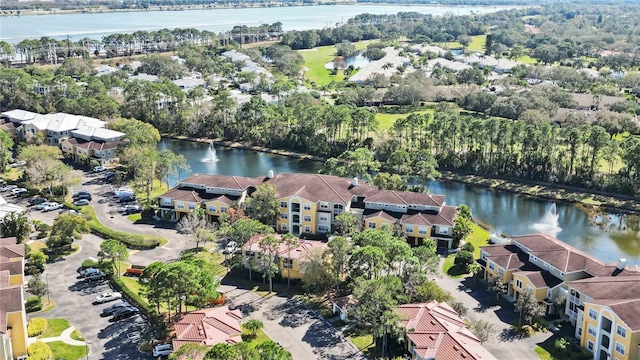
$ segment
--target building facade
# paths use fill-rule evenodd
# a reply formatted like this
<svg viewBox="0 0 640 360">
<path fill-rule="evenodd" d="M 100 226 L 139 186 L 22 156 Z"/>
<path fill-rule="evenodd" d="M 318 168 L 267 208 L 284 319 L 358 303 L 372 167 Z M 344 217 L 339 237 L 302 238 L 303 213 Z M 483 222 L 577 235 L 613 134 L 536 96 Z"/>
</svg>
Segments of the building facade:
<svg viewBox="0 0 640 360">
<path fill-rule="evenodd" d="M 2 359 L 24 359 L 27 355 L 27 325 L 23 291 L 24 277 L 23 278 L 24 266 L 24 244 L 19 244 L 15 238 L 4 238 L 0 240 L 0 353 Z"/>
</svg>

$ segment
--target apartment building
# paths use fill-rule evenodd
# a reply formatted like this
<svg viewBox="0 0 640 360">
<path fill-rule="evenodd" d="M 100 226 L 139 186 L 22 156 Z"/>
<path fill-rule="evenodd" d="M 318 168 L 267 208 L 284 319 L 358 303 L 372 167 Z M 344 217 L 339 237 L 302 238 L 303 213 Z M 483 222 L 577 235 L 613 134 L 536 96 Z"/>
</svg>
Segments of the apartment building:
<svg viewBox="0 0 640 360">
<path fill-rule="evenodd" d="M 640 265 L 628 266 L 624 258 L 614 263 L 605 263 L 546 234 L 535 234 L 511 237 L 510 243 L 481 247 L 481 257 L 478 261 L 483 268 L 486 280 L 497 275 L 508 285 L 507 298 L 514 301 L 525 291 L 530 292 L 539 303 L 545 305 L 548 313 L 556 313 L 569 320 L 575 327 L 575 337 L 580 339 L 581 345 L 593 352 L 593 360 L 640 360 Z"/>
<path fill-rule="evenodd" d="M 473 335 L 459 316 L 447 303 L 432 301 L 423 303 L 399 305 L 396 309 L 400 325 L 406 329 L 406 339 L 407 348 L 413 360 L 434 360 L 438 359 L 457 360 L 495 360 L 496 358 L 483 347 L 477 337 Z"/>
<path fill-rule="evenodd" d="M 15 238 L 4 238 L 0 240 L 0 358 L 5 359 L 24 359 L 27 355 L 27 328 L 26 313 L 24 307 L 23 285 L 24 281 L 23 275 L 24 267 L 24 244 L 19 244 Z"/>
<path fill-rule="evenodd" d="M 322 253 L 328 249 L 327 244 L 320 241 L 296 239 L 298 242 L 290 247 L 281 241 L 276 249 L 273 249 L 272 253 L 275 257 L 275 261 L 278 266 L 278 272 L 283 278 L 298 279 L 304 279 L 305 275 L 305 269 L 302 264 L 317 252 Z M 253 266 L 256 266 L 255 262 L 258 258 L 260 254 L 265 254 L 267 250 L 260 246 L 260 241 L 267 235 L 261 234 L 255 236 L 243 246 L 243 266 L 248 267 L 253 260 Z M 276 238 L 281 239 L 282 234 L 273 234 Z"/>
<path fill-rule="evenodd" d="M 245 200 L 262 184 L 272 184 L 276 190 L 276 196 L 279 206 L 279 215 L 274 226 L 278 232 L 288 232 L 296 236 L 322 236 L 335 231 L 336 217 L 346 210 L 360 217 L 365 228 L 377 229 L 386 226 L 400 228 L 412 245 L 420 245 L 425 239 L 435 238 L 439 248 L 448 249 L 452 247 L 452 234 L 458 207 L 445 205 L 445 196 L 408 192 L 383 190 L 359 180 L 319 174 L 282 174 L 274 175 L 271 170 L 266 177 L 253 178 L 217 175 L 196 174 L 182 181 L 174 188 L 159 196 L 159 216 L 168 220 L 177 221 L 189 212 L 197 208 L 203 208 L 211 221 L 216 221 L 220 214 L 226 212 L 231 206 L 244 204 Z"/>
</svg>

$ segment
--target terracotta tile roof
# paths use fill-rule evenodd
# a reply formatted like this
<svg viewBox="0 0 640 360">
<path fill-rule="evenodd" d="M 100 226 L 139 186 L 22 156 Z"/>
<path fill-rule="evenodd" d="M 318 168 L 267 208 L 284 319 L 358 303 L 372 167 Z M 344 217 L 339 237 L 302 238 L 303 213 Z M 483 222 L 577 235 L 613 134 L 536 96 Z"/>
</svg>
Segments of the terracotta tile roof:
<svg viewBox="0 0 640 360">
<path fill-rule="evenodd" d="M 376 217 L 380 217 L 393 223 L 395 223 L 398 219 L 385 211 L 379 210 L 380 211 L 371 212 L 363 216 L 365 220 L 370 219 Z"/>
<path fill-rule="evenodd" d="M 219 195 L 218 195 L 205 199 L 208 201 L 206 202 L 213 201 L 218 201 L 222 202 L 226 204 L 232 205 L 234 201 L 238 200 L 240 198 L 236 196 Z"/>
<path fill-rule="evenodd" d="M 0 238 L 0 262 L 10 261 L 9 259 L 21 257 L 23 258 L 25 254 L 25 249 L 24 244 L 19 244 L 14 236 L 9 238 Z"/>
<path fill-rule="evenodd" d="M 295 259 L 305 259 L 315 251 L 323 251 L 329 248 L 326 243 L 319 241 L 298 239 L 298 246 L 293 246 L 292 245 L 290 255 L 288 246 L 282 242 L 279 243 L 278 249 L 274 249 L 280 258 Z M 260 234 L 255 236 L 244 244 L 243 249 L 246 251 L 250 251 L 258 253 L 261 253 L 265 251 L 258 245 L 262 239 L 268 235 L 264 234 Z M 278 240 L 282 239 L 282 234 L 273 234 Z"/>
<path fill-rule="evenodd" d="M 164 197 L 179 201 L 198 202 L 202 201 L 202 199 L 199 194 L 199 193 L 193 190 L 187 190 L 179 188 L 174 188 L 159 196 Z"/>
<path fill-rule="evenodd" d="M 374 186 L 365 183 L 360 180 L 356 186 L 352 186 L 352 179 L 320 174 L 278 174 L 274 178 L 268 179 L 264 182 L 273 184 L 277 190 L 277 197 L 281 198 L 296 195 L 313 202 L 324 201 L 336 203 L 350 203 L 353 195 L 366 196 L 373 192 L 378 191 Z"/>
<path fill-rule="evenodd" d="M 558 285 L 562 283 L 562 281 L 551 274 L 547 271 L 517 271 L 512 275 L 522 275 L 528 278 L 531 282 L 536 288 L 545 288 L 543 287 L 553 288 Z"/>
<path fill-rule="evenodd" d="M 0 271 L 3 271 L 8 270 L 10 274 L 11 275 L 15 275 L 22 274 L 24 270 L 22 261 L 11 261 L 9 262 L 0 262 Z"/>
<path fill-rule="evenodd" d="M 412 192 L 405 192 L 390 190 L 382 190 L 367 197 L 365 201 L 370 202 L 404 205 L 415 204 L 439 207 L 443 205 L 445 201 L 445 196 Z"/>
<path fill-rule="evenodd" d="M 607 299 L 586 301 L 586 303 L 590 303 L 607 306 L 634 332 L 640 331 L 640 298 L 628 299 L 623 300 L 613 299 Z"/>
<path fill-rule="evenodd" d="M 331 300 L 331 301 L 343 310 L 353 308 L 357 303 L 358 305 L 358 300 L 352 295 L 348 295 L 346 296 L 338 297 Z"/>
<path fill-rule="evenodd" d="M 433 358 L 447 360 L 462 360 L 467 359 L 482 360 L 486 359 L 495 360 L 493 356 L 480 345 L 480 341 L 471 333 L 455 311 L 445 303 L 432 301 L 424 303 L 399 305 L 396 310 L 399 316 L 399 322 L 407 331 L 407 336 L 414 346 L 414 350 L 424 358 Z"/>
<path fill-rule="evenodd" d="M 244 190 L 253 185 L 259 184 L 261 180 L 245 177 L 221 175 L 203 174 L 194 174 L 189 177 L 179 182 L 182 184 L 194 184 L 203 185 L 209 187 L 214 187 L 240 190 Z"/>
<path fill-rule="evenodd" d="M 173 341 L 173 348 L 178 349 L 182 344 L 191 343 L 210 346 L 220 343 L 234 344 L 242 341 L 241 334 L 242 330 L 240 324 L 242 317 L 240 310 L 231 310 L 225 305 L 220 307 L 212 308 L 194 311 L 185 314 L 173 325 L 177 337 Z"/>
<path fill-rule="evenodd" d="M 613 277 L 609 276 L 599 277 L 595 277 L 568 282 L 568 285 L 589 297 L 593 299 L 640 299 L 640 275 L 634 276 L 617 276 Z"/>
<path fill-rule="evenodd" d="M 490 245 L 482 246 L 481 250 L 485 252 L 490 256 L 494 256 L 509 255 L 517 253 L 520 249 L 516 246 L 511 244 L 498 244 L 494 245 Z"/>
<path fill-rule="evenodd" d="M 504 255 L 488 256 L 487 259 L 495 263 L 499 266 L 506 270 L 513 270 L 518 269 L 526 265 L 526 261 L 524 260 L 522 255 L 518 254 L 507 254 L 509 255 Z"/>
<path fill-rule="evenodd" d="M 435 225 L 454 226 L 455 218 L 457 214 L 458 208 L 454 206 L 443 206 L 438 213 L 428 212 L 423 212 L 412 215 L 410 214 L 405 214 L 402 218 L 401 224 L 425 225 L 430 226 Z"/>
</svg>

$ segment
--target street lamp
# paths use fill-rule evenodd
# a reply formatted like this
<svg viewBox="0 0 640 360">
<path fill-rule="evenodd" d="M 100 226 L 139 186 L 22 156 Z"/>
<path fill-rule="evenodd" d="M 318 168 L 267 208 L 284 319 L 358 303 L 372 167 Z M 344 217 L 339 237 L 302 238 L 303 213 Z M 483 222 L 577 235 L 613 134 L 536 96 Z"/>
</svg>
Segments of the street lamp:
<svg viewBox="0 0 640 360">
<path fill-rule="evenodd" d="M 49 285 L 48 287 L 48 273 L 46 273 L 45 276 L 47 295 L 48 304 L 50 304 Z"/>
<path fill-rule="evenodd" d="M 86 353 L 86 359 L 88 360 L 89 358 L 89 345 L 93 342 L 89 341 L 86 341 L 85 339 Z"/>
</svg>

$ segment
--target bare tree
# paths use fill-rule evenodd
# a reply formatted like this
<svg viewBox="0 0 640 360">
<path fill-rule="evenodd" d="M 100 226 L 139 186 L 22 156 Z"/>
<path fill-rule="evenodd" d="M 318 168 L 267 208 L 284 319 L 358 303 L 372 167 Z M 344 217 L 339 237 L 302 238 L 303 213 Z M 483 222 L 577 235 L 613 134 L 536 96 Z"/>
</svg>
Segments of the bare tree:
<svg viewBox="0 0 640 360">
<path fill-rule="evenodd" d="M 199 244 L 202 242 L 214 241 L 214 235 L 213 228 L 206 219 L 206 214 L 203 209 L 196 209 L 191 211 L 179 221 L 177 228 L 179 232 L 189 235 L 196 244 L 195 252 L 199 252 Z"/>
<path fill-rule="evenodd" d="M 483 320 L 477 320 L 479 321 L 472 322 L 469 328 L 472 333 L 479 339 L 481 344 L 489 340 L 494 336 L 496 332 L 496 328 L 494 324 L 488 322 Z"/>
</svg>

